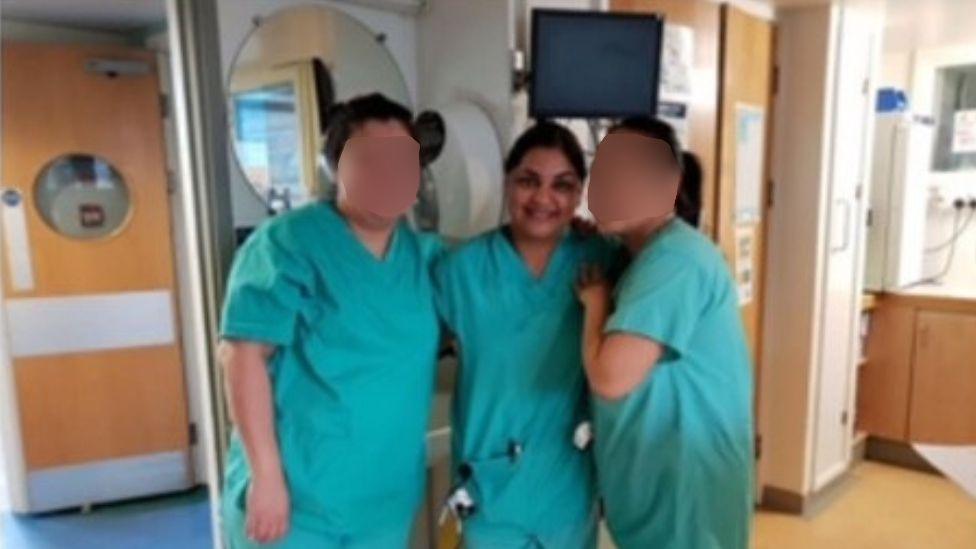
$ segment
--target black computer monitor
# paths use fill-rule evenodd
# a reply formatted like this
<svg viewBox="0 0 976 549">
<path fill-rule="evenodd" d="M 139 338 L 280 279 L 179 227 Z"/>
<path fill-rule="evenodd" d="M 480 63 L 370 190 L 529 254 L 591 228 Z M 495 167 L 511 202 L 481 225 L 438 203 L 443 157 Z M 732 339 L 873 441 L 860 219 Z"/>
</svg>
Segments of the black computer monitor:
<svg viewBox="0 0 976 549">
<path fill-rule="evenodd" d="M 657 106 L 659 74 L 664 26 L 663 18 L 656 15 L 608 13 L 604 12 L 538 9 L 532 11 L 532 63 L 530 97 L 530 114 L 536 118 L 613 118 L 637 115 L 655 115 Z"/>
</svg>

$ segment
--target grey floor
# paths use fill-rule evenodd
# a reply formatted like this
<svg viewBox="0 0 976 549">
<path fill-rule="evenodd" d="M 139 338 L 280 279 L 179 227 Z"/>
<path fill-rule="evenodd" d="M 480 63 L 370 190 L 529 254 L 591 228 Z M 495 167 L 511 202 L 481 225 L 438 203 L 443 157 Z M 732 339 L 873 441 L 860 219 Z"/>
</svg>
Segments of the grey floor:
<svg viewBox="0 0 976 549">
<path fill-rule="evenodd" d="M 0 547 L 8 549 L 211 549 L 213 545 L 211 534 L 210 508 L 206 490 L 201 488 L 190 492 L 156 498 L 98 506 L 86 514 L 76 510 L 36 515 L 15 515 L 5 512 L 0 514 Z"/>
</svg>

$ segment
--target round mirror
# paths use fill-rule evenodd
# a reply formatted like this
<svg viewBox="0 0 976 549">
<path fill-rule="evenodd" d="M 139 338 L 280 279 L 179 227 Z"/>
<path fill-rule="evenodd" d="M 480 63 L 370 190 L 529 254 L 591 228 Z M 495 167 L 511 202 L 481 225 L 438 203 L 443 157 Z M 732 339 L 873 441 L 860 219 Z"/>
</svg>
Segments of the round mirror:
<svg viewBox="0 0 976 549">
<path fill-rule="evenodd" d="M 329 7 L 309 5 L 284 9 L 258 21 L 239 51 L 233 64 L 228 84 L 230 133 L 239 166 L 249 184 L 272 211 L 282 211 L 302 204 L 320 195 L 330 183 L 318 167 L 327 110 L 334 102 L 377 91 L 404 105 L 411 104 L 405 81 L 397 64 L 383 43 L 385 39 L 349 15 Z"/>
<path fill-rule="evenodd" d="M 34 201 L 40 215 L 47 225 L 60 234 L 75 239 L 96 239 L 110 236 L 118 232 L 130 216 L 131 204 L 128 190 L 119 172 L 103 159 L 85 154 L 71 154 L 57 157 L 43 168 L 34 185 Z"/>
</svg>

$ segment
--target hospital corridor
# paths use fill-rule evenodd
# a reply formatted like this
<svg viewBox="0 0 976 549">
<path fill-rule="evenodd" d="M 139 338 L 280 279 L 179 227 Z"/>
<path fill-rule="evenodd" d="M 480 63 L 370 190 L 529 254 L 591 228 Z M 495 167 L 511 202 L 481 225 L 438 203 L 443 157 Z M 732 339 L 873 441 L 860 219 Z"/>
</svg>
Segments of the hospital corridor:
<svg viewBox="0 0 976 549">
<path fill-rule="evenodd" d="M 521 549 L 976 549 L 976 0 L 0 0 L 0 549 Z"/>
</svg>

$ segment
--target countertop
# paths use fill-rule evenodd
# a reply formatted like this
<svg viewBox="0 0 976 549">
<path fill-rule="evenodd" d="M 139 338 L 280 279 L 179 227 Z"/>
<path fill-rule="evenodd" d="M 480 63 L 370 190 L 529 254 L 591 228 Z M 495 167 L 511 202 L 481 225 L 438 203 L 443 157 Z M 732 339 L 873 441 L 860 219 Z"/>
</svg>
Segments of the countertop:
<svg viewBox="0 0 976 549">
<path fill-rule="evenodd" d="M 944 286 L 932 284 L 925 284 L 878 295 L 881 300 L 915 306 L 919 308 L 971 314 L 976 314 L 976 286 Z"/>
<path fill-rule="evenodd" d="M 897 291 L 896 293 L 902 295 L 953 299 L 972 300 L 976 300 L 976 285 L 967 287 L 961 286 L 946 286 L 931 284 L 924 284 Z"/>
</svg>

